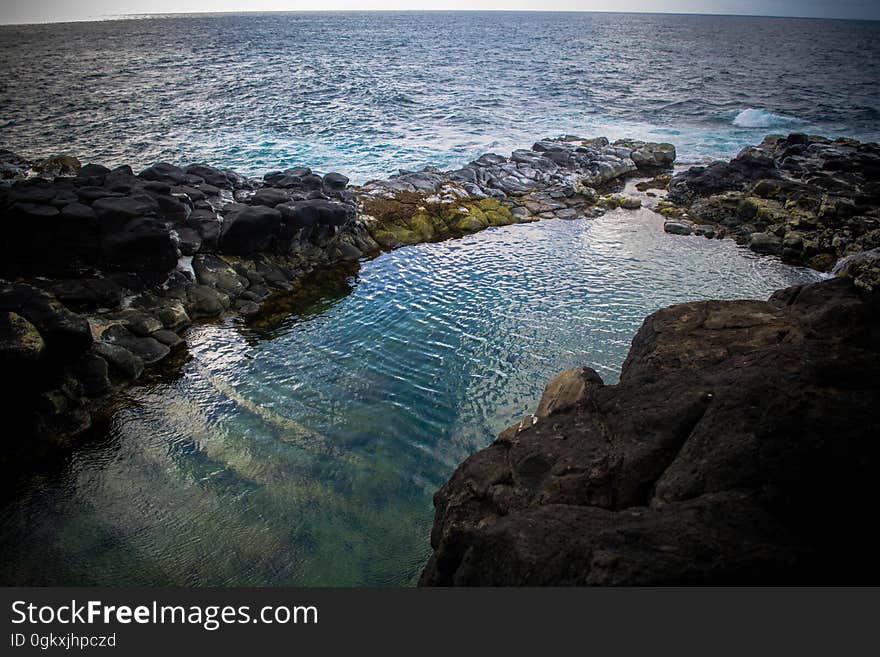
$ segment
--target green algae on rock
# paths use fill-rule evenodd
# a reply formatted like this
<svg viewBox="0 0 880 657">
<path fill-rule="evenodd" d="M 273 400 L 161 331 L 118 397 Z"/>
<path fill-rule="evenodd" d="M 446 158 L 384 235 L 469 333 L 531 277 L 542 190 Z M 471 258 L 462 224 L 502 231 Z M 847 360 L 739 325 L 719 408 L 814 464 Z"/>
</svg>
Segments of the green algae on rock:
<svg viewBox="0 0 880 657">
<path fill-rule="evenodd" d="M 364 201 L 364 220 L 371 237 L 384 249 L 447 238 L 481 230 L 490 226 L 502 226 L 535 219 L 519 219 L 497 198 L 473 199 L 469 198 L 449 203 L 427 202 L 424 196 L 413 198 L 412 194 L 405 193 L 393 199 L 371 198 Z"/>
<path fill-rule="evenodd" d="M 669 184 L 668 201 L 658 207 L 659 212 L 672 221 L 667 222 L 667 232 L 690 234 L 681 220 L 716 225 L 716 235 L 728 235 L 757 252 L 779 256 L 788 262 L 828 272 L 842 258 L 880 247 L 880 145 L 845 139 L 831 140 L 823 137 L 792 134 L 786 137 L 770 136 L 757 146 L 746 148 L 730 162 L 717 162 L 705 167 L 693 167 L 674 176 Z"/>
</svg>

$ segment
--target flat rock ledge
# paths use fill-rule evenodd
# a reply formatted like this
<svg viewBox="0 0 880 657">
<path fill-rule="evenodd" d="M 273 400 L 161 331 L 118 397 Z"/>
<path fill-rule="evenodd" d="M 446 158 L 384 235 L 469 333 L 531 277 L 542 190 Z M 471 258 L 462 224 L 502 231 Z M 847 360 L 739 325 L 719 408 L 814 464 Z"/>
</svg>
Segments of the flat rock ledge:
<svg viewBox="0 0 880 657">
<path fill-rule="evenodd" d="M 600 198 L 599 190 L 630 174 L 661 171 L 672 167 L 676 149 L 668 144 L 569 137 L 543 140 L 507 156 L 488 153 L 455 172 L 428 168 L 355 187 L 340 173 L 317 174 L 305 166 L 271 172 L 258 179 L 248 179 L 231 170 L 197 163 L 183 168 L 160 162 L 136 174 L 128 165 L 112 169 L 64 155 L 34 162 L 0 149 L 0 218 L 5 236 L 0 245 L 0 362 L 4 371 L 2 396 L 15 433 L 57 443 L 90 427 L 93 408 L 185 345 L 185 331 L 194 321 L 209 320 L 228 312 L 254 315 L 271 295 L 288 292 L 321 266 L 350 261 L 404 245 L 459 236 L 491 227 L 547 218 L 570 219 L 602 213 L 612 200 Z"/>
<path fill-rule="evenodd" d="M 607 385 L 588 367 L 565 372 L 549 383 L 536 413 L 501 433 L 493 445 L 470 456 L 435 496 L 436 516 L 431 538 L 434 552 L 421 577 L 421 585 L 518 585 L 863 584 L 880 582 L 880 571 L 865 522 L 876 514 L 878 494 L 872 478 L 880 463 L 880 294 L 856 287 L 851 279 L 839 278 L 778 291 L 767 301 L 710 301 L 671 306 L 649 316 L 635 337 L 618 385 Z"/>
<path fill-rule="evenodd" d="M 674 176 L 668 186 L 668 194 L 657 210 L 666 217 L 665 230 L 670 233 L 684 235 L 696 234 L 711 238 L 730 236 L 757 253 L 775 255 L 792 264 L 804 265 L 822 271 L 831 271 L 842 258 L 849 258 L 850 271 L 857 284 L 870 288 L 877 283 L 877 270 L 872 265 L 880 248 L 880 145 L 841 138 L 834 140 L 819 136 L 791 134 L 786 137 L 770 135 L 760 144 L 743 149 L 734 159 L 691 168 Z M 858 264 L 851 263 L 854 256 L 874 251 Z"/>
</svg>

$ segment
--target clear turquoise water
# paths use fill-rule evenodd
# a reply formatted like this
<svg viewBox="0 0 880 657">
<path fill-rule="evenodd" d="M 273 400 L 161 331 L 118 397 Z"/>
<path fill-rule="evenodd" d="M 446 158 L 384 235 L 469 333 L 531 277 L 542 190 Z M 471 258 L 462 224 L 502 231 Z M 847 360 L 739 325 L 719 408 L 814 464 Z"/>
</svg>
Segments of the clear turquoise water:
<svg viewBox="0 0 880 657">
<path fill-rule="evenodd" d="M 191 358 L 176 375 L 133 388 L 112 418 L 107 434 L 75 451 L 61 470 L 28 482 L 0 514 L 0 582 L 39 584 L 320 585 L 412 585 L 428 555 L 432 495 L 462 459 L 534 407 L 546 380 L 562 369 L 588 364 L 614 382 L 632 337 L 647 313 L 672 303 L 705 298 L 762 298 L 778 288 L 819 277 L 740 249 L 732 242 L 666 235 L 658 214 L 615 211 L 595 221 L 551 221 L 493 229 L 460 239 L 405 248 L 362 263 L 359 270 L 322 278 L 296 307 L 249 326 L 232 321 L 192 328 L 189 337 Z"/>
</svg>

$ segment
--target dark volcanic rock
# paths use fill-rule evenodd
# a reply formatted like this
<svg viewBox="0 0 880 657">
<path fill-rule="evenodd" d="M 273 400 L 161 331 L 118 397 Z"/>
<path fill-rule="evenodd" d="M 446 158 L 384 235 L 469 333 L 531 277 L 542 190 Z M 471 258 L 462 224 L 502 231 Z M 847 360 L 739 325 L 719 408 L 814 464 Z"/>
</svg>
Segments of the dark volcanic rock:
<svg viewBox="0 0 880 657">
<path fill-rule="evenodd" d="M 93 344 L 93 352 L 107 362 L 109 367 L 109 372 L 113 377 L 122 381 L 133 381 L 141 375 L 144 369 L 144 363 L 142 359 L 123 347 L 108 342 L 98 341 Z"/>
<path fill-rule="evenodd" d="M 233 189 L 234 178 L 224 171 L 204 164 L 195 164 L 186 167 L 185 172 L 190 175 L 194 175 L 200 177 L 208 184 L 221 189 Z"/>
<path fill-rule="evenodd" d="M 105 330 L 101 339 L 115 346 L 121 347 L 138 357 L 147 365 L 155 363 L 167 356 L 170 351 L 168 347 L 154 338 L 137 336 L 122 325 L 114 325 Z"/>
<path fill-rule="evenodd" d="M 323 179 L 323 184 L 324 188 L 333 191 L 341 191 L 349 184 L 349 178 L 339 173 L 333 172 L 325 175 Z"/>
<path fill-rule="evenodd" d="M 670 183 L 668 197 L 671 201 L 681 203 L 689 202 L 700 196 L 705 196 L 731 190 L 741 190 L 751 183 L 756 183 L 762 180 L 779 177 L 776 165 L 772 158 L 752 149 L 746 149 L 730 162 L 715 162 L 707 166 L 695 166 L 674 177 Z"/>
<path fill-rule="evenodd" d="M 628 140 L 620 140 L 614 143 L 614 147 L 622 147 L 630 150 L 630 157 L 639 170 L 650 173 L 671 168 L 677 156 L 675 146 L 669 143 L 659 143 Z"/>
<path fill-rule="evenodd" d="M 880 462 L 880 331 L 880 294 L 862 292 L 845 279 L 778 291 L 769 301 L 709 301 L 672 306 L 650 315 L 636 336 L 618 385 L 603 385 L 594 371 L 584 369 L 564 374 L 548 386 L 537 419 L 529 418 L 502 433 L 493 445 L 469 457 L 435 496 L 437 512 L 432 537 L 433 555 L 421 578 L 423 585 L 595 585 L 836 583 L 875 583 L 880 581 L 880 567 L 865 534 L 864 520 L 873 516 L 878 498 L 872 475 Z"/>
<path fill-rule="evenodd" d="M 94 353 L 90 352 L 85 354 L 74 364 L 73 369 L 83 387 L 85 394 L 90 397 L 99 397 L 105 394 L 110 390 L 111 384 L 109 376 L 109 369 L 107 361 Z"/>
<path fill-rule="evenodd" d="M 110 169 L 102 165 L 96 164 L 86 164 L 78 171 L 78 176 L 82 178 L 96 178 L 105 176 L 110 173 Z"/>
<path fill-rule="evenodd" d="M 113 221 L 125 221 L 130 219 L 148 216 L 155 216 L 159 209 L 158 203 L 152 196 L 145 194 L 118 197 L 112 196 L 105 196 L 94 201 L 92 208 L 99 219 L 104 222 Z"/>
<path fill-rule="evenodd" d="M 181 184 L 185 179 L 186 175 L 182 169 L 176 166 L 166 163 L 157 163 L 146 169 L 139 174 L 140 177 L 146 180 L 166 183 L 172 185 Z"/>
<path fill-rule="evenodd" d="M 106 231 L 102 236 L 101 244 L 103 261 L 108 267 L 122 270 L 137 271 L 141 277 L 153 282 L 160 282 L 168 272 L 176 266 L 178 256 L 176 247 L 169 230 L 162 222 L 149 218 L 135 218 L 112 230 Z"/>
<path fill-rule="evenodd" d="M 757 252 L 779 255 L 787 261 L 828 271 L 839 259 L 880 247 L 880 187 L 877 183 L 880 145 L 844 139 L 831 140 L 823 137 L 792 134 L 787 137 L 769 136 L 758 146 L 746 148 L 730 162 L 718 162 L 706 167 L 693 167 L 674 176 L 669 185 L 668 204 L 658 206 L 661 212 L 674 218 L 681 218 L 685 214 L 703 224 L 714 224 L 729 230 L 731 235 Z"/>
<path fill-rule="evenodd" d="M 289 200 L 290 198 L 288 194 L 280 189 L 268 188 L 263 188 L 265 189 L 258 190 L 251 199 L 251 204 L 256 205 L 260 205 L 270 207 L 274 207 Z"/>
<path fill-rule="evenodd" d="M 285 223 L 298 228 L 318 225 L 341 226 L 354 218 L 356 213 L 352 206 L 323 199 L 313 199 L 282 205 L 276 209 L 281 210 Z"/>
<path fill-rule="evenodd" d="M 182 227 L 177 230 L 179 242 L 179 248 L 182 254 L 186 256 L 196 254 L 202 246 L 202 238 L 198 230 L 190 227 Z M 219 233 L 219 224 L 218 226 L 218 235 Z"/>
<path fill-rule="evenodd" d="M 85 203 L 92 203 L 98 199 L 107 197 L 116 198 L 123 197 L 122 193 L 113 191 L 107 188 L 98 186 L 81 186 L 76 192 L 80 200 Z"/>
<path fill-rule="evenodd" d="M 123 288 L 112 280 L 91 278 L 81 279 L 62 279 L 51 282 L 47 287 L 54 294 L 56 298 L 70 308 L 78 312 L 85 310 L 95 310 L 99 308 L 115 308 L 121 303 L 123 296 Z"/>
<path fill-rule="evenodd" d="M 261 251 L 273 250 L 281 221 L 281 213 L 276 209 L 263 206 L 246 207 L 235 214 L 231 219 L 227 219 L 220 240 L 220 249 L 226 253 L 243 255 Z"/>
<path fill-rule="evenodd" d="M 65 363 L 74 360 L 88 349 L 92 342 L 92 336 L 88 322 L 85 318 L 70 311 L 50 295 L 29 285 L 18 284 L 0 289 L 0 311 L 15 312 L 36 328 L 47 346 L 47 354 L 59 362 Z"/>
</svg>

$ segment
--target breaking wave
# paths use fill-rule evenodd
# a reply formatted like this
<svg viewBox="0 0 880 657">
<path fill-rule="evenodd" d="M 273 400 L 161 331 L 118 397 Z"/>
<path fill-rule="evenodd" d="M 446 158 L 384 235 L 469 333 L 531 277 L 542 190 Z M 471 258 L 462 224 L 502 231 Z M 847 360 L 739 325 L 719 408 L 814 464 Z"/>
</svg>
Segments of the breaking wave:
<svg viewBox="0 0 880 657">
<path fill-rule="evenodd" d="M 733 125 L 746 128 L 768 128 L 793 125 L 801 122 L 799 119 L 783 115 L 777 114 L 764 110 L 753 108 L 749 108 L 739 112 L 733 120 Z"/>
</svg>

